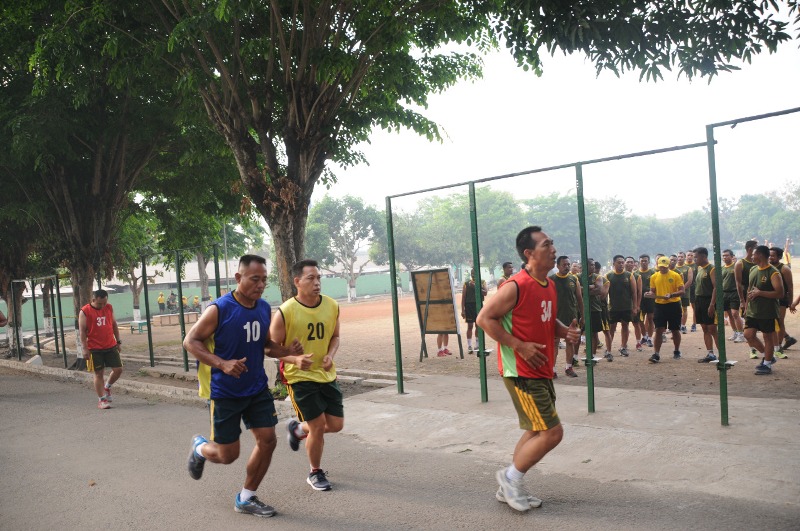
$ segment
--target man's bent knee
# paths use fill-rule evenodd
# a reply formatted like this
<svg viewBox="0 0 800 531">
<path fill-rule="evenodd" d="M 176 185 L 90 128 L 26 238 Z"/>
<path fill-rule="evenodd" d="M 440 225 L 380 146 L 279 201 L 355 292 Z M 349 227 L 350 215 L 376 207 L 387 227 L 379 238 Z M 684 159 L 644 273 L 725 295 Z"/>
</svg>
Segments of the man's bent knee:
<svg viewBox="0 0 800 531">
<path fill-rule="evenodd" d="M 559 425 L 544 431 L 538 432 L 540 436 L 548 447 L 548 451 L 553 449 L 560 443 L 563 438 L 563 427 L 560 423 Z"/>
</svg>

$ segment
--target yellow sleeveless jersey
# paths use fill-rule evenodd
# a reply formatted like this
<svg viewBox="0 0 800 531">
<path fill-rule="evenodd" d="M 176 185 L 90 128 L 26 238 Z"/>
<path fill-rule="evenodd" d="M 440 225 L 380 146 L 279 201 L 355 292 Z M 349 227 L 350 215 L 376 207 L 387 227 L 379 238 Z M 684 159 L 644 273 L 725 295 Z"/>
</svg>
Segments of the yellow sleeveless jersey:
<svg viewBox="0 0 800 531">
<path fill-rule="evenodd" d="M 284 342 L 287 346 L 296 338 L 301 342 L 305 354 L 313 353 L 312 364 L 309 370 L 301 370 L 296 365 L 289 363 L 283 364 L 284 377 L 289 384 L 301 381 L 312 381 L 322 383 L 333 382 L 336 378 L 335 362 L 329 371 L 324 370 L 322 366 L 322 360 L 327 353 L 331 339 L 335 331 L 339 313 L 338 303 L 328 296 L 322 295 L 320 301 L 315 307 L 305 306 L 294 297 L 284 302 L 279 309 L 283 317 L 286 333 Z"/>
</svg>

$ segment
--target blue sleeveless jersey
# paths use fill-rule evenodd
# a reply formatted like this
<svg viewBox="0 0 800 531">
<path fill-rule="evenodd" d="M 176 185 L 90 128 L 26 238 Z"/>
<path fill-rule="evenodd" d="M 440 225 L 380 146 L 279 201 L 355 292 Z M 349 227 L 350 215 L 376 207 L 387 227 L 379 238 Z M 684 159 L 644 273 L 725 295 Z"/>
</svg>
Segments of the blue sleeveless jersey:
<svg viewBox="0 0 800 531">
<path fill-rule="evenodd" d="M 258 300 L 255 307 L 251 309 L 245 307 L 235 300 L 231 292 L 214 302 L 218 309 L 218 325 L 212 337 L 213 353 L 225 360 L 247 358 L 246 365 L 248 370 L 237 378 L 227 375 L 219 369 L 211 367 L 210 399 L 248 397 L 260 393 L 267 387 L 268 379 L 264 369 L 264 350 L 271 320 L 271 307 L 263 298 Z"/>
</svg>

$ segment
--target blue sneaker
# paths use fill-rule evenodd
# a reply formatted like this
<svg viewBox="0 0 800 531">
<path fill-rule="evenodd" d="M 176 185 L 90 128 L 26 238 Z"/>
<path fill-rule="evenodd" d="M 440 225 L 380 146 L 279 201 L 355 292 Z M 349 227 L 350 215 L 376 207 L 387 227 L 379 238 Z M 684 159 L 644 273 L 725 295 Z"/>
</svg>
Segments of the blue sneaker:
<svg viewBox="0 0 800 531">
<path fill-rule="evenodd" d="M 292 418 L 288 421 L 287 426 L 287 438 L 290 448 L 294 451 L 298 451 L 301 439 L 296 436 L 295 431 L 297 427 L 300 423 L 296 420 Z"/>
<path fill-rule="evenodd" d="M 206 438 L 200 435 L 195 435 L 192 440 L 192 447 L 190 455 L 188 459 L 188 470 L 191 477 L 196 480 L 201 479 L 206 458 L 200 456 L 196 451 L 198 445 L 208 442 Z"/>
<path fill-rule="evenodd" d="M 755 372 L 756 375 L 768 375 L 772 373 L 771 364 L 763 362 L 761 364 L 757 365 Z"/>
<path fill-rule="evenodd" d="M 326 491 L 331 490 L 332 487 L 329 481 L 327 480 L 326 473 L 320 469 L 310 473 L 307 479 L 307 483 L 315 490 L 320 491 Z"/>
<path fill-rule="evenodd" d="M 276 510 L 272 507 L 262 502 L 255 496 L 250 497 L 248 501 L 241 501 L 238 493 L 235 499 L 235 511 L 239 513 L 250 514 L 256 516 L 265 518 L 274 516 L 276 514 Z"/>
<path fill-rule="evenodd" d="M 709 363 L 717 360 L 717 357 L 713 354 L 712 353 L 708 353 L 704 358 L 698 359 L 698 363 Z"/>
</svg>

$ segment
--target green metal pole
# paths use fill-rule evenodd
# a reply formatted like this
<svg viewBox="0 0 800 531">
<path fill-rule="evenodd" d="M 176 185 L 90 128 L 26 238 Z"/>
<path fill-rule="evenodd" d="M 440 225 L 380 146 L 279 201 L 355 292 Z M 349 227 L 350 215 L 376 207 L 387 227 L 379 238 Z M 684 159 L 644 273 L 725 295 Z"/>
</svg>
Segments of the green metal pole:
<svg viewBox="0 0 800 531">
<path fill-rule="evenodd" d="M 142 277 L 144 297 L 145 305 L 146 327 L 147 332 L 150 361 L 150 366 L 154 368 L 154 353 L 151 326 L 151 320 L 148 291 L 147 282 L 146 256 L 142 256 Z"/>
<path fill-rule="evenodd" d="M 19 315 L 17 312 L 16 298 L 14 284 L 16 281 L 12 280 L 10 284 L 11 289 L 12 309 L 11 314 L 13 313 L 14 319 L 13 317 L 14 336 L 16 340 L 17 356 L 18 361 L 22 361 L 22 346 L 20 342 L 20 335 L 19 331 L 21 326 L 21 304 Z"/>
<path fill-rule="evenodd" d="M 176 251 L 176 270 L 179 311 L 179 318 L 181 334 L 181 343 L 185 338 L 185 325 L 184 308 L 182 300 L 182 283 L 181 270 L 182 266 L 181 261 L 180 251 Z M 182 350 L 184 365 L 184 371 L 189 372 L 188 357 L 188 353 L 182 345 Z"/>
<path fill-rule="evenodd" d="M 219 257 L 219 246 L 216 242 L 213 246 L 214 262 L 215 277 L 216 297 L 218 300 L 221 296 L 221 282 L 220 278 Z"/>
<path fill-rule="evenodd" d="M 53 291 L 51 288 L 50 293 L 50 297 L 51 301 L 50 306 L 51 310 L 51 317 L 53 329 L 53 334 L 56 356 L 57 357 L 61 354 L 58 340 L 58 336 L 59 330 L 58 323 L 56 315 L 55 296 Z M 64 367 L 67 368 L 68 366 L 67 354 L 66 351 L 63 351 L 63 357 Z M 55 282 L 58 282 L 58 279 L 56 275 Z"/>
<path fill-rule="evenodd" d="M 586 353 L 585 360 L 588 402 L 588 413 L 595 413 L 594 365 L 593 356 L 593 331 L 591 327 L 591 305 L 589 293 L 588 251 L 583 185 L 582 164 L 575 164 L 576 182 L 580 244 L 582 269 L 581 278 L 583 293 L 583 309 L 586 343 Z"/>
<path fill-rule="evenodd" d="M 397 296 L 395 250 L 393 231 L 393 220 L 391 202 L 391 198 L 386 196 L 386 212 L 387 234 L 388 255 L 390 271 L 390 277 L 392 296 L 393 320 L 394 341 L 395 345 L 396 373 L 398 394 L 404 394 L 404 386 L 402 356 L 401 342 L 399 322 L 399 304 Z"/>
<path fill-rule="evenodd" d="M 721 422 L 723 426 L 729 426 L 728 405 L 727 372 L 729 368 L 726 362 L 726 355 L 723 301 L 721 257 L 719 229 L 719 213 L 716 178 L 714 126 L 709 124 L 706 128 L 709 178 L 711 214 L 715 272 L 716 292 L 715 306 L 716 304 L 718 360 L 717 367 L 720 377 L 720 388 Z"/>
<path fill-rule="evenodd" d="M 476 309 L 479 314 L 482 306 L 480 259 L 476 203 L 474 182 L 469 183 L 469 203 L 473 258 L 473 268 L 475 272 L 475 289 Z M 483 331 L 476 326 L 475 328 L 478 341 L 478 356 L 480 373 L 481 393 L 481 402 L 488 402 L 488 393 L 485 344 L 485 339 Z"/>
<path fill-rule="evenodd" d="M 33 314 L 34 320 L 37 355 L 41 356 L 40 343 L 39 333 L 38 326 L 38 320 L 36 303 L 35 290 L 35 279 L 31 278 L 30 282 L 32 293 Z"/>
<path fill-rule="evenodd" d="M 65 336 L 63 320 L 63 314 L 60 290 L 60 279 L 58 273 L 56 273 L 55 281 L 57 305 L 61 339 L 62 350 L 64 353 L 65 360 L 66 360 L 67 352 L 65 344 Z M 76 334 L 78 334 L 77 315 L 75 317 L 75 326 Z M 73 289 L 73 301 L 77 295 Z M 56 341 L 58 341 L 58 337 L 56 336 Z M 85 349 L 87 353 L 89 349 Z"/>
</svg>

